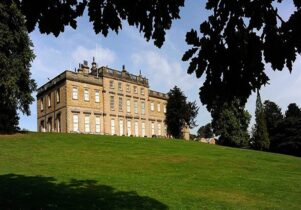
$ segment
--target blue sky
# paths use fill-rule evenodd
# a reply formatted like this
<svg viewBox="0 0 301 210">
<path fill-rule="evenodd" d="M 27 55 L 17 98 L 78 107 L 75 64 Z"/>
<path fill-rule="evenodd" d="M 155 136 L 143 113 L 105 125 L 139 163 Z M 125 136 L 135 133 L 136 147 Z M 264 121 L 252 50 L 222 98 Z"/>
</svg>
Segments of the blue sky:
<svg viewBox="0 0 301 210">
<path fill-rule="evenodd" d="M 189 63 L 181 61 L 182 55 L 188 48 L 185 39 L 186 32 L 193 28 L 198 29 L 200 22 L 204 21 L 210 13 L 204 9 L 205 7 L 204 1 L 191 0 L 186 2 L 186 6 L 181 9 L 181 19 L 174 21 L 171 30 L 167 31 L 166 40 L 161 49 L 154 46 L 152 41 L 147 42 L 135 27 L 129 27 L 125 21 L 123 28 L 116 36 L 115 32 L 111 32 L 107 37 L 94 33 L 92 24 L 90 23 L 86 14 L 82 17 L 78 19 L 78 26 L 76 30 L 66 27 L 65 32 L 56 37 L 49 35 L 42 34 L 37 30 L 29 34 L 34 46 L 34 50 L 36 57 L 31 67 L 32 77 L 40 86 L 66 69 L 73 69 L 78 67 L 78 63 L 84 60 L 92 61 L 94 55 L 99 66 L 107 66 L 120 70 L 123 64 L 127 70 L 134 74 L 138 74 L 140 69 L 143 75 L 149 78 L 150 86 L 152 89 L 163 92 L 167 92 L 175 85 L 179 86 L 184 92 L 190 101 L 196 101 L 200 108 L 197 120 L 198 125 L 203 125 L 211 121 L 210 114 L 200 102 L 198 94 L 200 85 L 201 86 L 205 78 L 196 79 L 195 75 L 188 75 L 186 71 Z M 299 55 L 293 67 L 293 72 L 291 73 L 286 69 L 281 72 L 273 72 L 268 64 L 266 70 L 271 79 L 270 84 L 261 90 L 262 100 L 270 99 L 281 106 L 283 113 L 290 102 L 295 102 L 301 106 L 301 59 Z M 29 130 L 36 131 L 36 101 L 31 106 L 31 116 L 26 116 L 20 115 L 20 127 L 25 128 Z M 286 19 L 292 11 L 292 4 L 284 4 L 280 9 L 282 16 Z M 255 105 L 255 95 L 253 94 L 249 99 L 246 107 L 251 114 L 254 115 Z M 254 117 L 252 117 L 252 124 L 254 121 Z M 191 132 L 196 132 L 196 128 Z"/>
</svg>

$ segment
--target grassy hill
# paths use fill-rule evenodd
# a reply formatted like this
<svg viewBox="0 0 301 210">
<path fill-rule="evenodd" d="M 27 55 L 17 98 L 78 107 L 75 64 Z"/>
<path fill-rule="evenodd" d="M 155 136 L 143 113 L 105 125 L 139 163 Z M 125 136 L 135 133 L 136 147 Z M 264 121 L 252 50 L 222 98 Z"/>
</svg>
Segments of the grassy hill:
<svg viewBox="0 0 301 210">
<path fill-rule="evenodd" d="M 8 136 L 0 136 L 0 209 L 166 209 L 300 209 L 301 203 L 301 158 L 269 153 L 231 148 L 194 142 L 154 139 L 70 134 L 53 134 L 31 133 Z"/>
</svg>

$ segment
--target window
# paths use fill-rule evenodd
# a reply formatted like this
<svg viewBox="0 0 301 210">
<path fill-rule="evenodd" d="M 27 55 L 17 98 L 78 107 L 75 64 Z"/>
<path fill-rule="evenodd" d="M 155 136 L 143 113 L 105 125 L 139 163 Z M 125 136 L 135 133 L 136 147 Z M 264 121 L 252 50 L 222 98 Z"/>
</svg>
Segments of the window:
<svg viewBox="0 0 301 210">
<path fill-rule="evenodd" d="M 45 110 L 44 109 L 44 106 L 43 99 L 42 97 L 40 101 L 41 111 Z"/>
<path fill-rule="evenodd" d="M 161 136 L 161 123 L 158 123 L 158 135 Z"/>
<path fill-rule="evenodd" d="M 89 101 L 89 91 L 90 90 L 86 89 L 84 91 L 84 99 L 85 101 Z"/>
<path fill-rule="evenodd" d="M 141 125 L 142 129 L 142 135 L 144 138 L 145 134 L 145 122 L 142 122 L 142 127 Z"/>
<path fill-rule="evenodd" d="M 52 118 L 50 118 L 52 117 L 48 118 L 48 124 L 47 122 L 48 126 L 48 132 L 51 132 L 52 130 Z"/>
<path fill-rule="evenodd" d="M 47 98 L 48 100 L 48 107 L 51 107 L 51 94 L 49 94 Z"/>
<path fill-rule="evenodd" d="M 144 95 L 145 94 L 144 89 L 145 88 L 141 88 L 141 95 Z"/>
<path fill-rule="evenodd" d="M 78 88 L 77 87 L 73 87 L 72 92 L 72 99 L 77 100 L 78 98 Z"/>
<path fill-rule="evenodd" d="M 127 99 L 127 112 L 130 113 L 131 111 L 130 103 L 130 99 Z"/>
<path fill-rule="evenodd" d="M 151 108 L 150 106 L 152 112 L 153 110 L 154 112 L 154 102 L 151 102 Z"/>
<path fill-rule="evenodd" d="M 123 137 L 124 133 L 123 120 L 124 119 L 119 119 L 119 133 L 121 137 L 122 135 Z"/>
<path fill-rule="evenodd" d="M 115 135 L 115 119 L 111 119 L 111 135 Z"/>
<path fill-rule="evenodd" d="M 129 119 L 127 122 L 127 135 L 130 136 L 131 134 L 131 122 Z"/>
<path fill-rule="evenodd" d="M 112 80 L 110 80 L 110 89 L 114 89 L 114 81 Z"/>
<path fill-rule="evenodd" d="M 119 97 L 119 104 L 118 102 L 119 111 L 122 112 L 123 110 L 123 104 L 122 97 Z"/>
<path fill-rule="evenodd" d="M 155 127 L 154 122 L 151 122 L 151 134 L 152 136 L 155 135 Z"/>
<path fill-rule="evenodd" d="M 40 124 L 40 130 L 41 132 L 45 132 L 46 131 L 44 125 L 44 120 L 42 120 Z"/>
<path fill-rule="evenodd" d="M 85 115 L 84 122 L 85 127 L 85 131 L 86 133 L 90 132 L 90 116 L 89 115 Z"/>
<path fill-rule="evenodd" d="M 100 116 L 95 116 L 95 131 L 96 133 L 100 133 Z"/>
<path fill-rule="evenodd" d="M 78 115 L 77 114 L 73 114 L 73 131 L 75 132 L 79 132 L 78 127 Z"/>
<path fill-rule="evenodd" d="M 141 103 L 141 112 L 143 116 L 145 113 L 145 102 L 143 100 Z"/>
<path fill-rule="evenodd" d="M 166 113 L 166 105 L 164 105 L 164 113 Z"/>
<path fill-rule="evenodd" d="M 122 83 L 120 82 L 118 82 L 118 90 L 121 91 L 122 91 Z"/>
<path fill-rule="evenodd" d="M 56 102 L 59 103 L 60 101 L 60 89 L 56 90 Z"/>
<path fill-rule="evenodd" d="M 158 112 L 160 112 L 161 108 L 160 103 L 159 104 L 158 102 L 157 107 Z"/>
<path fill-rule="evenodd" d="M 128 83 L 126 86 L 126 92 L 130 93 L 130 85 Z"/>
<path fill-rule="evenodd" d="M 114 96 L 110 96 L 110 106 L 111 110 L 115 111 L 114 110 Z"/>
<path fill-rule="evenodd" d="M 100 102 L 100 94 L 98 90 L 96 90 L 95 93 L 95 102 L 98 103 Z"/>
<path fill-rule="evenodd" d="M 138 120 L 137 122 L 136 120 L 134 124 L 135 136 L 139 136 L 138 124 Z"/>
<path fill-rule="evenodd" d="M 138 114 L 138 102 L 136 100 L 134 103 L 134 113 L 137 114 Z"/>
<path fill-rule="evenodd" d="M 57 132 L 61 132 L 61 126 L 60 119 L 60 115 L 61 114 L 57 115 L 56 120 L 56 126 Z"/>
<path fill-rule="evenodd" d="M 137 94 L 138 92 L 137 86 L 134 86 L 134 93 Z"/>
</svg>

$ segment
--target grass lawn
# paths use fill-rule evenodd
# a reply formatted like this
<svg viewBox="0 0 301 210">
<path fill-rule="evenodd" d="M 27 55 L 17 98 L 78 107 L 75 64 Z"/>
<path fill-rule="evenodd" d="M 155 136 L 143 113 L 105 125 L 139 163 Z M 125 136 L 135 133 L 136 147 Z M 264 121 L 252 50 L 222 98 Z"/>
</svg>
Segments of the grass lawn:
<svg viewBox="0 0 301 210">
<path fill-rule="evenodd" d="M 60 134 L 31 133 L 6 136 L 0 136 L 0 209 L 147 209 L 301 209 L 301 158 L 277 154 L 231 148 L 194 142 L 154 139 L 72 134 Z"/>
</svg>

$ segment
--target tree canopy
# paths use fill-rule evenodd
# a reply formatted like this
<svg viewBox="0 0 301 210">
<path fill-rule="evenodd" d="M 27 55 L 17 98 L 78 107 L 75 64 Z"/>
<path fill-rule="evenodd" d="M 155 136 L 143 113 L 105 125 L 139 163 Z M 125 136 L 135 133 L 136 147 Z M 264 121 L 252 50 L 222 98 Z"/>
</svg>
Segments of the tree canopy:
<svg viewBox="0 0 301 210">
<path fill-rule="evenodd" d="M 264 114 L 264 110 L 260 95 L 259 90 L 257 93 L 256 105 L 255 116 L 255 123 L 252 134 L 251 145 L 254 149 L 261 150 L 268 150 L 270 145 L 269 135 L 268 134 L 265 116 Z"/>
<path fill-rule="evenodd" d="M 195 119 L 198 113 L 198 107 L 197 107 L 195 102 L 188 102 L 186 97 L 181 90 L 181 89 L 176 86 L 168 92 L 168 98 L 166 108 L 166 117 L 165 122 L 167 126 L 167 130 L 168 134 L 169 134 L 176 138 L 182 138 L 182 134 L 183 129 L 187 126 L 191 128 L 195 127 L 196 125 Z"/>
<path fill-rule="evenodd" d="M 277 6 L 285 1 L 281 0 L 255 0 L 251 1 L 247 0 L 207 0 L 206 9 L 211 10 L 212 13 L 205 22 L 200 24 L 199 32 L 193 29 L 187 33 L 186 38 L 187 44 L 192 46 L 184 55 L 182 59 L 190 62 L 188 70 L 189 75 L 194 72 L 198 78 L 206 73 L 206 79 L 203 85 L 200 89 L 200 98 L 203 104 L 207 104 L 207 108 L 210 112 L 216 102 L 222 103 L 231 101 L 235 98 L 239 98 L 244 105 L 252 92 L 258 89 L 263 85 L 268 84 L 269 79 L 265 71 L 265 63 L 271 64 L 273 70 L 281 70 L 286 66 L 291 72 L 293 63 L 296 59 L 297 54 L 301 54 L 301 0 L 293 0 L 295 9 L 287 21 L 280 16 Z"/>
<path fill-rule="evenodd" d="M 202 126 L 199 128 L 197 133 L 199 138 L 212 138 L 214 136 L 212 127 L 211 123 L 209 123 L 204 126 Z"/>
<path fill-rule="evenodd" d="M 235 99 L 230 103 L 226 102 L 221 106 L 219 106 L 211 113 L 212 117 L 212 124 L 213 130 L 215 135 L 219 137 L 218 143 L 223 145 L 237 147 L 243 147 L 247 145 L 249 140 L 248 127 L 250 120 L 251 116 L 244 108 L 240 103 L 239 99 Z"/>
<path fill-rule="evenodd" d="M 5 1 L 1 1 L 0 4 L 0 99 L 0 132 L 6 132 L 4 133 L 14 132 L 18 127 L 18 122 L 19 118 L 16 111 L 19 110 L 25 114 L 30 115 L 29 105 L 35 100 L 30 94 L 35 90 L 36 86 L 35 82 L 30 77 L 30 62 L 33 60 L 34 56 L 32 49 L 31 50 L 32 44 L 29 38 L 27 30 L 25 26 L 25 21 L 23 16 L 20 12 L 15 4 Z"/>
<path fill-rule="evenodd" d="M 123 21 L 127 21 L 129 25 L 137 27 L 144 35 L 147 41 L 153 39 L 156 46 L 161 47 L 165 39 L 165 31 L 170 28 L 172 24 L 172 20 L 180 18 L 179 14 L 180 8 L 184 6 L 184 0 L 141 0 L 137 1 L 129 0 L 68 0 L 64 1 L 58 0 L 45 0 L 41 1 L 31 0 L 9 0 L 16 2 L 21 11 L 26 16 L 26 25 L 29 32 L 33 31 L 37 25 L 41 33 L 51 33 L 57 36 L 62 32 L 64 32 L 66 26 L 70 26 L 75 30 L 77 26 L 77 18 L 83 15 L 86 8 L 88 12 L 89 20 L 93 25 L 94 30 L 96 34 L 101 33 L 106 37 L 110 30 L 117 32 L 122 29 Z"/>
</svg>

